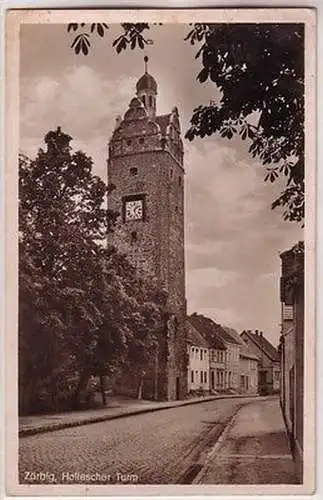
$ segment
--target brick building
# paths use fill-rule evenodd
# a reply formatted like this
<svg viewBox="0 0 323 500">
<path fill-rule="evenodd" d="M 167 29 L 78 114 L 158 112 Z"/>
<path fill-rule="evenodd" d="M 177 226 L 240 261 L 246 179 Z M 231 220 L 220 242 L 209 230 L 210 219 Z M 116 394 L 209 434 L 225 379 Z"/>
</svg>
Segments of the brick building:
<svg viewBox="0 0 323 500">
<path fill-rule="evenodd" d="M 300 481 L 302 482 L 303 460 L 304 393 L 304 243 L 300 242 L 281 254 L 281 315 L 282 333 L 280 341 L 281 379 L 281 405 L 290 439 Z"/>
<path fill-rule="evenodd" d="M 109 241 L 126 255 L 139 272 L 157 280 L 159 287 L 167 292 L 170 317 L 159 347 L 158 399 L 165 400 L 181 399 L 187 394 L 187 352 L 185 323 L 186 315 L 184 246 L 184 181 L 183 148 L 178 110 L 175 106 L 169 114 L 157 115 L 157 83 L 147 70 L 147 58 L 145 58 L 145 72 L 136 84 L 136 96 L 132 98 L 123 118 L 118 118 L 109 146 L 108 171 L 108 181 L 116 187 L 109 196 L 108 207 L 120 213 L 114 233 Z"/>
</svg>

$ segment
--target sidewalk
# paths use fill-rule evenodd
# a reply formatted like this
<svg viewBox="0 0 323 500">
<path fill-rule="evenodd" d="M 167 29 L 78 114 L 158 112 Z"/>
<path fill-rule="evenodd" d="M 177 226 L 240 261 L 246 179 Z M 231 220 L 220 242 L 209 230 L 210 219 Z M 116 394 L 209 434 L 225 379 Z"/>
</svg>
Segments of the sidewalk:
<svg viewBox="0 0 323 500">
<path fill-rule="evenodd" d="M 222 399 L 235 397 L 242 398 L 251 396 L 249 395 L 222 395 L 220 396 L 214 396 L 198 397 L 186 400 L 167 402 L 156 402 L 140 400 L 136 400 L 119 397 L 110 398 L 106 407 L 97 409 L 44 415 L 39 415 L 19 417 L 19 437 L 22 437 L 55 430 L 105 421 L 138 414 L 151 412 L 166 409 Z"/>
<path fill-rule="evenodd" d="M 295 468 L 280 407 L 278 398 L 271 397 L 264 399 L 260 399 L 244 406 L 237 412 L 210 453 L 207 460 L 199 474 L 195 478 L 194 483 L 203 484 L 297 484 Z"/>
</svg>

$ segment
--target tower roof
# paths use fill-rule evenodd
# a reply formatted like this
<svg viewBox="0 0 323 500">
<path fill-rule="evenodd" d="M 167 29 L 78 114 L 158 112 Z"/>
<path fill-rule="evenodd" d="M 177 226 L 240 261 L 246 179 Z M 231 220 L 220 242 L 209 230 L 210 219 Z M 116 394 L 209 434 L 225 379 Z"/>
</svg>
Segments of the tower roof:
<svg viewBox="0 0 323 500">
<path fill-rule="evenodd" d="M 157 84 L 155 80 L 148 72 L 147 67 L 148 58 L 146 55 L 144 59 L 145 63 L 145 71 L 144 75 L 141 76 L 137 82 L 136 86 L 137 94 L 141 91 L 147 90 L 151 90 L 156 93 L 157 93 Z"/>
</svg>

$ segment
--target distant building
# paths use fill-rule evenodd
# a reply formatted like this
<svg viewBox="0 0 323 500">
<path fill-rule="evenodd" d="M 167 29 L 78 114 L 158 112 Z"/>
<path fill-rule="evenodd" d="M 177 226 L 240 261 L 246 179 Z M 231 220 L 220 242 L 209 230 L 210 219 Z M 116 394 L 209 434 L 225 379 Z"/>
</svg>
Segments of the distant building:
<svg viewBox="0 0 323 500">
<path fill-rule="evenodd" d="M 291 442 L 292 449 L 295 459 L 300 482 L 302 482 L 303 466 L 303 440 L 304 406 L 303 398 L 304 388 L 304 243 L 300 242 L 281 254 L 281 295 L 282 333 L 280 341 L 281 379 L 281 405 Z"/>
<path fill-rule="evenodd" d="M 234 329 L 226 327 L 224 327 L 227 333 L 240 343 L 239 358 L 240 390 L 241 393 L 249 394 L 253 394 L 253 395 L 258 393 L 258 365 L 259 359 L 249 347 L 248 345 Z"/>
<path fill-rule="evenodd" d="M 227 390 L 232 389 L 238 392 L 240 381 L 240 369 L 239 356 L 240 342 L 232 337 L 223 327 L 212 320 L 200 314 L 195 313 L 190 316 L 190 320 L 207 341 L 211 351 L 211 358 L 210 365 L 214 375 L 211 374 L 211 389 L 212 387 L 212 377 L 214 377 L 214 382 L 215 388 Z"/>
<path fill-rule="evenodd" d="M 271 394 L 279 391 L 280 387 L 280 358 L 277 350 L 265 337 L 262 332 L 255 331 L 254 333 L 249 330 L 241 332 L 241 337 L 247 344 L 249 348 L 258 358 L 258 390 L 259 394 Z"/>
<path fill-rule="evenodd" d="M 210 389 L 216 391 L 220 391 L 220 392 L 225 390 L 226 370 L 226 366 L 227 348 L 225 344 L 220 337 L 214 339 L 212 343 L 210 350 Z"/>
<path fill-rule="evenodd" d="M 186 324 L 187 332 L 188 365 L 188 392 L 200 391 L 207 392 L 210 390 L 210 352 L 208 343 L 196 328 L 188 317 Z"/>
</svg>

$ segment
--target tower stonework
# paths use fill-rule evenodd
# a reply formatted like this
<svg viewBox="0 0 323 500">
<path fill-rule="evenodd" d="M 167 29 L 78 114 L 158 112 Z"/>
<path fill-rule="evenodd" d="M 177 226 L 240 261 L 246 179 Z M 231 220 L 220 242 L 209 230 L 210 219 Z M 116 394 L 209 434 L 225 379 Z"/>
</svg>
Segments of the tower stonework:
<svg viewBox="0 0 323 500">
<path fill-rule="evenodd" d="M 110 209 L 117 211 L 120 215 L 110 241 L 124 254 L 142 275 L 156 279 L 159 287 L 167 292 L 169 316 L 163 337 L 160 341 L 158 367 L 158 400 L 173 400 L 183 398 L 187 392 L 187 365 L 185 319 L 186 315 L 184 241 L 184 183 L 183 146 L 178 111 L 176 107 L 168 114 L 156 116 L 157 83 L 147 71 L 147 58 L 145 74 L 138 81 L 136 87 L 137 95 L 131 101 L 123 119 L 118 118 L 109 146 L 108 171 L 108 182 L 114 184 L 115 188 L 109 196 L 108 205 Z"/>
</svg>

